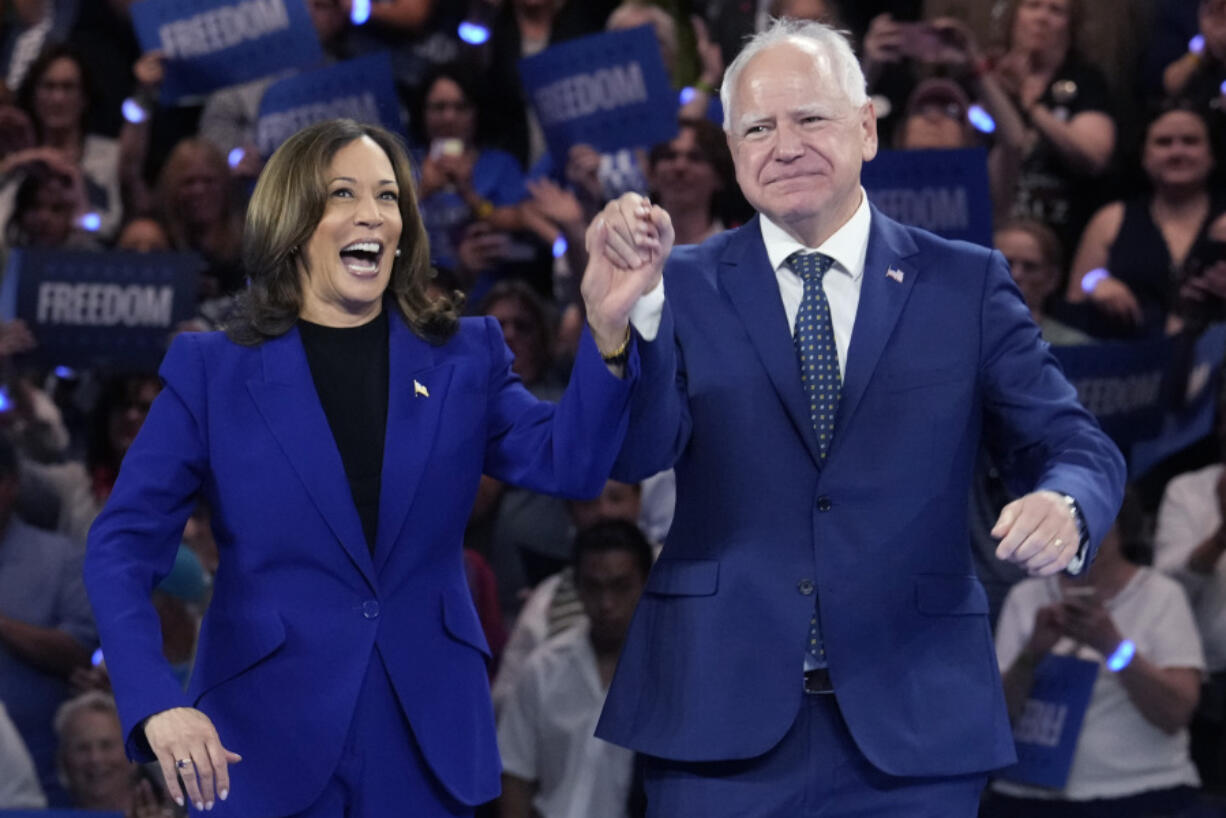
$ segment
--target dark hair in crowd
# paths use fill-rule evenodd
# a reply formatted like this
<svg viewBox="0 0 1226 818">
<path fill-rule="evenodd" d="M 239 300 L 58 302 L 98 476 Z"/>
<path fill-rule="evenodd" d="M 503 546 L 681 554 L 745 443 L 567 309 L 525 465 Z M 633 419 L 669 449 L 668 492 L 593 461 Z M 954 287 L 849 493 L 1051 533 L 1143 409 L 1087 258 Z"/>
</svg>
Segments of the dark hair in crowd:
<svg viewBox="0 0 1226 818">
<path fill-rule="evenodd" d="M 398 247 L 402 255 L 393 258 L 387 293 L 414 332 L 432 343 L 443 343 L 456 331 L 458 318 L 454 303 L 448 299 L 431 300 L 426 290 L 431 274 L 427 236 L 419 213 L 409 158 L 399 138 L 383 128 L 346 119 L 333 119 L 311 125 L 292 136 L 274 153 L 261 174 L 248 208 L 243 243 L 243 261 L 251 283 L 239 296 L 234 315 L 226 327 L 227 335 L 238 344 L 253 345 L 287 332 L 298 319 L 302 303 L 302 285 L 299 268 L 302 248 L 308 243 L 324 214 L 327 192 L 327 170 L 337 151 L 354 141 L 367 136 L 384 151 L 392 165 L 401 195 L 399 199 L 402 227 Z"/>
<path fill-rule="evenodd" d="M 455 83 L 470 106 L 474 119 L 474 131 L 472 140 L 474 145 L 482 145 L 486 143 L 488 134 L 488 122 L 484 122 L 487 117 L 481 117 L 481 111 L 486 109 L 480 76 L 468 64 L 452 62 L 433 66 L 425 72 L 417 93 L 412 101 L 410 123 L 411 135 L 414 145 L 428 146 L 430 140 L 425 130 L 427 97 L 439 80 L 446 79 Z"/>
<path fill-rule="evenodd" d="M 17 90 L 15 103 L 30 116 L 37 137 L 40 142 L 44 139 L 45 135 L 35 109 L 34 100 L 37 85 L 51 65 L 59 59 L 69 59 L 77 66 L 80 77 L 83 104 L 79 124 L 82 136 L 86 132 L 92 105 L 99 95 L 92 76 L 78 51 L 67 44 L 54 43 L 45 47 L 29 66 Z"/>
<path fill-rule="evenodd" d="M 577 572 L 582 558 L 587 555 L 621 550 L 630 553 L 636 560 L 642 572 L 642 576 L 646 578 L 651 568 L 653 560 L 652 549 L 646 537 L 636 524 L 622 520 L 605 520 L 596 523 L 580 531 L 576 535 L 573 547 L 573 563 Z"/>
</svg>

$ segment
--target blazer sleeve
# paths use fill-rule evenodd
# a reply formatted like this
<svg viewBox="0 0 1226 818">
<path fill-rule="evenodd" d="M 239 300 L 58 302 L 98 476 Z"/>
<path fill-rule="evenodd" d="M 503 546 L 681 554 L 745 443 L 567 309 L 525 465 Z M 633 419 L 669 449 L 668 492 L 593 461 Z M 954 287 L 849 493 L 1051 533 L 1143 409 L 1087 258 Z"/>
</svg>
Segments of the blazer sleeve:
<svg viewBox="0 0 1226 818">
<path fill-rule="evenodd" d="M 683 357 L 676 338 L 674 313 L 666 298 L 663 307 L 659 328 L 652 342 L 639 341 L 643 383 L 636 389 L 631 402 L 630 422 L 625 441 L 614 467 L 613 478 L 634 484 L 674 466 L 689 440 L 691 423 L 686 396 L 686 374 Z"/>
<path fill-rule="evenodd" d="M 129 755 L 138 760 L 153 759 L 139 727 L 146 717 L 173 707 L 190 706 L 190 702 L 163 655 L 160 622 L 150 599 L 153 588 L 171 571 L 184 527 L 208 469 L 204 417 L 206 391 L 204 365 L 198 336 L 186 332 L 175 339 L 159 371 L 165 386 L 154 402 L 141 429 L 125 455 L 114 489 L 90 531 L 84 566 L 86 588 L 95 613 L 107 668 L 115 691 Z"/>
<path fill-rule="evenodd" d="M 1082 511 L 1089 536 L 1087 567 L 1100 541 L 1113 522 L 1122 500 L 1126 472 L 1123 458 L 1115 444 L 1101 430 L 1095 418 L 1078 402 L 1076 393 L 1039 334 L 999 252 L 993 251 L 988 257 L 981 318 L 981 369 L 987 414 L 986 439 L 1014 484 L 1027 490 L 1047 489 L 1075 497 Z"/>
<path fill-rule="evenodd" d="M 614 377 L 603 362 L 588 329 L 584 328 L 570 381 L 557 405 L 534 397 L 511 370 L 512 357 L 496 319 L 485 318 L 485 327 L 491 362 L 488 391 L 488 433 L 484 464 L 485 473 L 497 479 L 539 492 L 572 498 L 595 498 L 603 488 L 626 433 L 631 395 L 640 381 L 640 360 L 636 341 L 632 342 L 623 378 Z"/>
</svg>

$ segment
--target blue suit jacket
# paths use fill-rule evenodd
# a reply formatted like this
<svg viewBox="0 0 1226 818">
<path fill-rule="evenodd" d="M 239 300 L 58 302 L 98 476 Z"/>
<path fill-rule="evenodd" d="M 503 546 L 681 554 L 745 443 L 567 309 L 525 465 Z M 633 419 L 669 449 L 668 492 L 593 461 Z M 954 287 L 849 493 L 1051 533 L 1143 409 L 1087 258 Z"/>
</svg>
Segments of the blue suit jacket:
<svg viewBox="0 0 1226 818">
<path fill-rule="evenodd" d="M 894 775 L 949 775 L 1000 768 L 1015 758 L 982 587 L 974 575 L 966 523 L 968 484 L 981 439 L 1001 452 L 1026 486 L 1055 489 L 1078 498 L 1095 544 L 1112 522 L 1123 490 L 1123 458 L 1080 405 L 1042 341 L 999 254 L 899 225 L 874 210 L 866 265 L 831 452 L 820 469 L 791 334 L 757 220 L 696 246 L 675 249 L 665 273 L 666 308 L 658 339 L 640 346 L 645 371 L 676 372 L 675 387 L 636 393 L 627 441 L 614 473 L 627 480 L 676 463 L 677 510 L 670 534 L 637 609 L 596 735 L 656 756 L 695 761 L 754 757 L 775 745 L 794 722 L 802 697 L 802 655 L 816 587 L 830 669 L 839 705 L 859 749 L 879 768 Z"/>
<path fill-rule="evenodd" d="M 489 652 L 465 581 L 461 540 L 482 472 L 538 491 L 593 497 L 602 487 L 623 438 L 638 360 L 633 354 L 624 380 L 612 378 L 585 332 L 569 389 L 559 405 L 536 401 L 510 371 L 511 356 L 494 319 L 462 319 L 456 336 L 436 347 L 416 337 L 397 315 L 390 320 L 389 401 L 377 540 L 371 555 L 297 330 L 254 347 L 237 346 L 220 334 L 183 334 L 173 342 L 160 371 L 166 385 L 127 454 L 109 502 L 91 530 L 84 570 L 131 755 L 148 758 L 139 724 L 150 715 L 174 706 L 196 706 L 212 718 L 224 744 L 245 758 L 232 769 L 231 809 L 240 798 L 244 814 L 263 816 L 296 813 L 316 798 L 338 762 L 364 673 L 378 649 L 426 760 L 445 788 L 462 803 L 477 804 L 498 794 L 500 769 L 486 671 Z M 162 657 L 158 619 L 149 601 L 151 588 L 170 569 L 185 521 L 199 493 L 209 500 L 221 560 L 189 687 L 185 694 Z"/>
</svg>

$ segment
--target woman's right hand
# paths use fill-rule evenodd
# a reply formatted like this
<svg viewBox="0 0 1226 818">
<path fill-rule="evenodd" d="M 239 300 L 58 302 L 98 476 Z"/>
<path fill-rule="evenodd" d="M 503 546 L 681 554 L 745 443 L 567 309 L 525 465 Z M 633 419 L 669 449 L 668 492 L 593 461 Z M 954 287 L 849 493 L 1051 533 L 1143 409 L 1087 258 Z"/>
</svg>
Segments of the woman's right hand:
<svg viewBox="0 0 1226 818">
<path fill-rule="evenodd" d="M 211 720 L 202 712 L 193 708 L 180 707 L 159 712 L 145 720 L 144 729 L 145 736 L 161 767 L 169 794 L 181 807 L 184 803 L 183 788 L 197 810 L 212 809 L 216 798 L 225 801 L 229 794 L 229 779 L 227 765 L 242 761 L 241 756 L 224 748 Z"/>
<path fill-rule="evenodd" d="M 1139 325 L 1143 318 L 1142 310 L 1134 294 L 1126 284 L 1112 276 L 1107 276 L 1099 281 L 1089 295 L 1089 299 L 1098 308 L 1113 317 L 1134 326 Z"/>
</svg>

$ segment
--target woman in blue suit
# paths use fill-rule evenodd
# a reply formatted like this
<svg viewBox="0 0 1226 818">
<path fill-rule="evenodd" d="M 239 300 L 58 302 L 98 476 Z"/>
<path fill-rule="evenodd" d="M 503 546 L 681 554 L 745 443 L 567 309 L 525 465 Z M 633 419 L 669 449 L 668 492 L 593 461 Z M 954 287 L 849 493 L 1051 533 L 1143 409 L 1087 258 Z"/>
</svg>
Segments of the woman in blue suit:
<svg viewBox="0 0 1226 818">
<path fill-rule="evenodd" d="M 166 385 L 127 455 L 109 502 L 91 530 L 85 572 L 131 756 L 160 762 L 173 797 L 232 816 L 463 816 L 498 793 L 499 767 L 485 668 L 488 651 L 465 582 L 460 538 L 482 473 L 539 491 L 590 497 L 600 490 L 623 439 L 639 367 L 626 317 L 640 294 L 655 285 L 650 263 L 627 273 L 595 261 L 583 280 L 588 325 L 569 388 L 558 405 L 536 401 L 515 378 L 498 324 L 490 319 L 457 319 L 454 303 L 427 299 L 428 250 L 403 146 L 386 131 L 345 119 L 310 126 L 287 141 L 271 158 L 259 180 L 247 216 L 244 257 L 251 284 L 227 333 L 183 334 L 172 345 L 159 372 Z M 202 627 L 194 673 L 185 693 L 165 661 L 150 590 L 171 567 L 181 533 L 198 494 L 208 499 L 220 555 L 213 598 Z M 667 218 L 658 210 L 645 223 L 660 253 L 673 242 Z M 602 224 L 588 239 L 601 249 L 608 233 Z"/>
</svg>

